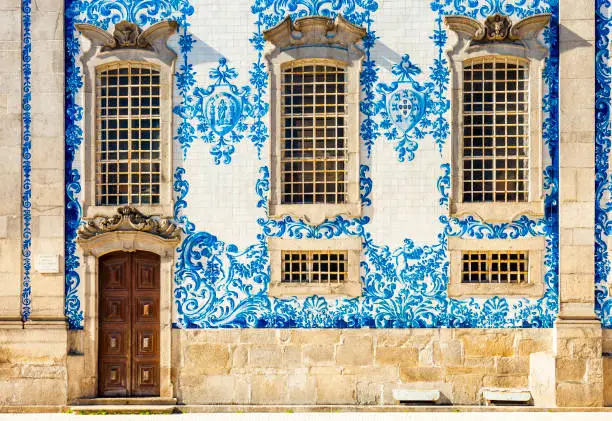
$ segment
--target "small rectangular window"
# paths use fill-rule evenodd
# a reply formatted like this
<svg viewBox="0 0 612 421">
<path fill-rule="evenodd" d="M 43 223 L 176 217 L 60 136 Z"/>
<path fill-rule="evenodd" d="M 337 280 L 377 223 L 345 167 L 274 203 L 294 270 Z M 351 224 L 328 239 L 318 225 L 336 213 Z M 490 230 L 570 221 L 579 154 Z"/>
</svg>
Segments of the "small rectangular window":
<svg viewBox="0 0 612 421">
<path fill-rule="evenodd" d="M 96 96 L 97 103 L 96 120 L 96 205 L 122 205 L 131 204 L 152 205 L 160 203 L 161 161 L 160 71 L 152 64 L 123 62 L 98 68 Z"/>
<path fill-rule="evenodd" d="M 463 68 L 463 202 L 523 202 L 528 200 L 529 157 L 528 153 L 529 141 L 529 70 L 527 61 L 519 58 L 499 56 L 490 56 L 465 60 Z"/>
<path fill-rule="evenodd" d="M 522 284 L 529 283 L 529 271 L 528 252 L 524 251 L 464 251 L 462 254 L 462 283 L 501 283 Z"/>
<path fill-rule="evenodd" d="M 348 250 L 332 251 L 282 250 L 282 264 L 281 283 L 309 283 L 313 284 L 336 283 L 342 283 L 347 279 L 348 265 Z"/>
<path fill-rule="evenodd" d="M 281 78 L 281 157 L 280 161 L 281 175 L 281 204 L 341 204 L 347 202 L 347 164 L 348 160 L 347 97 L 347 73 L 345 68 L 322 59 L 314 62 L 293 62 L 283 67 Z"/>
</svg>

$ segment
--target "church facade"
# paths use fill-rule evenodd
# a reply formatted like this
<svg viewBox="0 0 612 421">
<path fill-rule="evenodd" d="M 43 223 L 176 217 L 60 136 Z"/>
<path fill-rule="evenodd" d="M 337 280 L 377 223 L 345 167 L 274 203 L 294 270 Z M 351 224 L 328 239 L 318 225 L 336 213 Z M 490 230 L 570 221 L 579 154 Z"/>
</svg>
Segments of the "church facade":
<svg viewBox="0 0 612 421">
<path fill-rule="evenodd" d="M 0 231 L 0 409 L 37 405 L 57 408 L 115 398 L 195 405 L 316 405 L 387 406 L 413 402 L 458 405 L 517 403 L 539 407 L 612 407 L 612 278 L 609 251 L 612 212 L 610 34 L 612 14 L 603 0 L 235 0 L 47 0 L 9 0 L 0 5 L 0 146 L 3 150 Z"/>
</svg>

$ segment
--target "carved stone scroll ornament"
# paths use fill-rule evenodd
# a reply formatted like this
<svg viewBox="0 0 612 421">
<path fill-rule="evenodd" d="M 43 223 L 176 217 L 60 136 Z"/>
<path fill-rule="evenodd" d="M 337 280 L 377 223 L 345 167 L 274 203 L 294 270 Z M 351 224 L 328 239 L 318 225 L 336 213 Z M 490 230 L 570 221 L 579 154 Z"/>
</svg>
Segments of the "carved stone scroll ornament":
<svg viewBox="0 0 612 421">
<path fill-rule="evenodd" d="M 331 18 L 322 16 L 312 16 L 301 18 L 294 20 L 288 16 L 276 26 L 263 32 L 264 39 L 270 42 L 278 48 L 283 49 L 294 47 L 314 45 L 320 45 L 341 46 L 347 48 L 362 40 L 367 33 L 366 29 L 352 24 L 346 20 L 343 16 L 338 15 L 335 20 Z"/>
<path fill-rule="evenodd" d="M 537 14 L 523 19 L 513 24 L 509 17 L 497 13 L 486 18 L 483 24 L 474 19 L 463 16 L 446 16 L 445 21 L 449 28 L 455 32 L 467 34 L 471 37 L 472 43 L 479 44 L 490 42 L 517 42 L 532 37 L 547 26 L 550 20 L 551 14 Z"/>
<path fill-rule="evenodd" d="M 136 24 L 126 21 L 122 21 L 116 24 L 113 35 L 115 41 L 105 45 L 104 49 L 127 48 L 139 48 L 152 49 L 146 38 L 142 36 L 142 31 Z"/>
<path fill-rule="evenodd" d="M 164 218 L 157 216 L 146 216 L 139 212 L 136 208 L 129 206 L 119 207 L 116 215 L 108 217 L 95 217 L 79 227 L 77 234 L 80 240 L 86 240 L 99 235 L 111 232 L 126 231 L 135 231 L 147 233 L 166 239 L 180 239 L 180 227 L 170 218 Z"/>
<path fill-rule="evenodd" d="M 509 37 L 510 33 L 510 28 L 512 27 L 512 23 L 509 17 L 497 13 L 487 17 L 484 23 L 485 29 L 485 36 L 488 41 L 502 41 Z"/>
<path fill-rule="evenodd" d="M 167 61 L 174 59 L 175 54 L 169 50 L 166 44 L 169 37 L 176 32 L 179 24 L 175 21 L 163 21 L 152 25 L 143 31 L 138 25 L 128 21 L 121 21 L 114 26 L 113 34 L 94 25 L 81 23 L 75 25 L 76 29 L 91 41 L 91 47 L 85 54 L 81 60 L 86 61 L 98 52 L 104 52 L 117 51 L 129 49 L 137 49 L 151 51 L 161 56 L 162 60 Z"/>
</svg>

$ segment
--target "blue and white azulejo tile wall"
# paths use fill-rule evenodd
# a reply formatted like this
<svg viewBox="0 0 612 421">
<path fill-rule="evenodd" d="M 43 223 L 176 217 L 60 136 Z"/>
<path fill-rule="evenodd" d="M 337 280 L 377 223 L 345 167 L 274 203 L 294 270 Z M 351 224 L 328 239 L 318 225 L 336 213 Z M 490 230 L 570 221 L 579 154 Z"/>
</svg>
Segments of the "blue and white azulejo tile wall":
<svg viewBox="0 0 612 421">
<path fill-rule="evenodd" d="M 610 258 L 610 251 L 612 228 L 612 175 L 610 167 L 611 139 L 611 127 L 610 116 L 612 79 L 611 74 L 610 59 L 612 20 L 612 10 L 608 1 L 602 0 L 596 0 L 595 5 L 596 16 L 595 29 L 596 48 L 595 69 L 596 86 L 595 111 L 595 191 L 596 195 L 595 200 L 595 311 L 602 321 L 603 328 L 612 328 L 612 306 Z"/>
<path fill-rule="evenodd" d="M 161 20 L 176 19 L 181 27 L 170 43 L 177 55 L 174 96 L 174 217 L 183 227 L 183 240 L 177 250 L 173 290 L 173 321 L 175 328 L 281 327 L 552 327 L 558 311 L 558 93 L 557 2 L 553 0 L 239 0 L 71 0 L 66 15 L 66 311 L 73 329 L 83 328 L 82 260 L 75 242 L 77 228 L 82 222 L 82 172 L 77 157 L 83 147 L 82 71 L 79 66 L 80 38 L 73 25 L 81 21 L 106 28 L 126 18 L 144 27 Z M 510 16 L 514 21 L 538 13 L 552 12 L 552 20 L 543 37 L 550 51 L 544 70 L 543 118 L 545 215 L 541 220 L 522 216 L 510 223 L 487 224 L 473 217 L 449 218 L 448 211 L 450 180 L 450 72 L 446 54 L 448 35 L 442 17 L 453 13 L 481 20 L 497 12 Z M 361 136 L 360 188 L 364 210 L 361 218 L 336 217 L 316 226 L 289 217 L 269 219 L 267 201 L 270 191 L 269 75 L 263 55 L 264 43 L 262 32 L 288 16 L 333 15 L 339 14 L 368 30 L 362 46 L 365 52 L 361 76 L 360 132 Z M 539 299 L 496 297 L 485 299 L 450 299 L 447 294 L 449 260 L 447 249 L 448 237 L 502 239 L 544 236 L 545 240 L 545 294 Z M 358 298 L 332 300 L 317 296 L 281 299 L 268 297 L 269 261 L 266 243 L 268 237 L 297 238 L 331 238 L 358 237 L 362 243 L 361 272 L 363 295 Z M 424 104 L 420 111 L 399 122 L 387 104 L 396 96 L 414 95 Z M 211 121 L 208 111 L 222 99 L 230 106 L 224 122 Z M 607 292 L 599 288 L 599 311 L 605 307 Z M 599 244 L 601 254 L 607 254 L 603 239 Z M 608 303 L 606 320 L 610 323 L 610 307 Z"/>
</svg>

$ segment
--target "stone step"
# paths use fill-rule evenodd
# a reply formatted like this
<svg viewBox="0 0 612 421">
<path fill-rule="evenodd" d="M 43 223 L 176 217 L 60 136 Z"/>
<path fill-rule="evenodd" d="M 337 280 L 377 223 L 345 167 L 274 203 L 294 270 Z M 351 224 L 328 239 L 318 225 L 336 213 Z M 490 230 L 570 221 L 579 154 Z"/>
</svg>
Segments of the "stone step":
<svg viewBox="0 0 612 421">
<path fill-rule="evenodd" d="M 419 403 L 430 403 L 428 404 L 437 403 L 440 399 L 441 395 L 439 390 L 427 390 L 413 389 L 397 388 L 392 391 L 394 399 L 402 403 L 412 404 Z"/>
<path fill-rule="evenodd" d="M 174 405 L 101 405 L 98 404 L 94 405 L 79 405 L 71 406 L 70 410 L 72 413 L 84 415 L 95 415 L 118 414 L 171 414 L 177 412 Z"/>
<path fill-rule="evenodd" d="M 165 405 L 175 405 L 178 399 L 174 398 L 149 397 L 99 397 L 95 398 L 83 398 L 79 399 L 75 402 L 75 406 L 111 405 L 115 406 L 122 405 L 142 405 L 146 406 Z"/>
<path fill-rule="evenodd" d="M 526 390 L 511 390 L 483 390 L 482 395 L 486 405 L 493 405 L 501 403 L 507 405 L 528 405 L 532 404 L 532 397 L 530 391 Z"/>
</svg>

